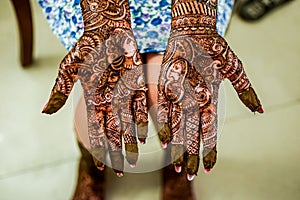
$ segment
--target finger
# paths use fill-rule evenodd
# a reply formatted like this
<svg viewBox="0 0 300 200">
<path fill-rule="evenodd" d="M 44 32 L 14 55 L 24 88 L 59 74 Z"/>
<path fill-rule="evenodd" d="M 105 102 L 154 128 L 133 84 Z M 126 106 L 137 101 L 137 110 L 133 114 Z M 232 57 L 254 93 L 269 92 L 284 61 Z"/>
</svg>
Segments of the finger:
<svg viewBox="0 0 300 200">
<path fill-rule="evenodd" d="M 164 117 L 158 116 L 160 118 L 157 125 L 161 125 L 164 120 L 162 128 L 159 132 L 160 138 L 163 144 L 163 146 L 172 139 L 173 135 L 177 130 L 175 129 L 180 127 L 180 124 L 182 115 L 182 111 L 179 105 L 184 97 L 185 91 L 184 87 L 184 83 L 188 69 L 188 63 L 185 59 L 177 58 L 163 65 L 162 72 L 160 76 L 158 88 L 158 111 L 163 112 L 163 116 L 160 112 L 158 114 Z M 168 104 L 165 104 L 166 100 L 172 102 L 168 110 Z M 168 124 L 167 121 L 170 116 L 171 118 L 171 123 Z M 167 126 L 167 125 L 171 126 L 171 133 Z"/>
<path fill-rule="evenodd" d="M 203 151 L 203 159 L 204 169 L 205 173 L 209 173 L 214 166 L 216 162 L 217 158 L 217 152 L 216 147 L 215 145 L 212 149 L 208 148 L 205 148 Z"/>
<path fill-rule="evenodd" d="M 137 47 L 135 41 L 131 32 L 128 32 L 127 38 L 124 42 L 124 48 L 126 52 L 125 55 L 124 66 L 127 71 L 122 76 L 122 81 L 125 87 L 134 93 L 133 98 L 132 105 L 132 109 L 134 120 L 137 125 L 137 132 L 138 138 L 141 143 L 145 143 L 148 131 L 148 121 L 147 104 L 146 93 L 147 89 L 145 85 L 145 80 L 142 63 L 141 57 L 137 50 Z"/>
<path fill-rule="evenodd" d="M 165 96 L 162 91 L 162 86 L 159 85 L 158 88 L 158 110 L 157 115 L 158 133 L 159 138 L 161 141 L 164 149 L 165 147 L 166 149 L 168 143 L 171 141 L 171 130 L 169 126 L 169 116 L 168 118 L 169 112 L 169 104 L 166 100 Z"/>
<path fill-rule="evenodd" d="M 190 112 L 186 115 L 185 130 L 186 139 L 187 157 L 186 169 L 188 180 L 192 180 L 197 173 L 198 172 L 199 164 L 200 138 L 200 118 L 199 109 L 198 109 L 191 112 Z"/>
<path fill-rule="evenodd" d="M 137 102 L 132 103 L 132 99 L 133 100 L 140 97 L 136 97 L 132 91 L 137 88 L 135 87 L 131 87 L 135 84 L 129 82 L 134 81 L 128 78 L 126 73 L 123 77 L 123 81 L 120 81 L 115 90 L 117 91 L 121 91 L 123 92 L 118 92 L 118 94 L 121 98 L 117 100 L 116 99 L 117 103 L 118 111 L 120 116 L 121 124 L 121 130 L 124 141 L 126 153 L 126 159 L 132 168 L 133 167 L 135 166 L 138 158 L 138 149 L 136 137 L 136 132 L 134 111 L 133 107 L 138 106 L 134 104 Z"/>
<path fill-rule="evenodd" d="M 190 181 L 192 181 L 197 174 L 198 168 L 199 168 L 199 164 L 200 160 L 199 155 L 188 155 L 187 158 L 186 168 L 187 174 L 187 179 Z"/>
<path fill-rule="evenodd" d="M 203 153 L 202 151 L 203 157 L 203 162 L 204 168 L 206 171 L 210 171 L 214 166 L 216 162 L 217 156 L 216 148 L 217 136 L 217 105 L 212 103 L 211 103 L 206 107 L 204 108 L 201 114 L 201 136 L 203 144 Z"/>
<path fill-rule="evenodd" d="M 178 173 L 180 173 L 182 171 L 182 167 L 184 163 L 184 145 L 182 144 L 171 144 L 171 160 L 174 166 L 175 171 Z"/>
<path fill-rule="evenodd" d="M 145 142 L 147 137 L 148 131 L 148 120 L 147 105 L 146 94 L 145 90 L 137 90 L 133 100 L 133 108 L 135 121 L 137 125 L 137 135 L 139 140 L 143 145 Z"/>
<path fill-rule="evenodd" d="M 77 79 L 76 75 L 78 71 L 78 66 L 72 61 L 76 58 L 76 53 L 72 50 L 63 60 L 60 65 L 58 76 L 57 76 L 55 84 L 50 95 L 50 97 L 48 101 L 44 107 L 41 113 L 52 114 L 58 111 L 65 103 L 73 87 L 74 83 Z"/>
<path fill-rule="evenodd" d="M 123 173 L 124 167 L 124 157 L 122 153 L 122 151 L 110 151 L 110 157 L 112 165 L 112 167 L 118 177 L 121 177 L 125 174 Z"/>
<path fill-rule="evenodd" d="M 117 173 L 118 176 L 123 176 L 124 162 L 124 157 L 122 153 L 122 146 L 120 120 L 117 114 L 113 114 L 111 110 L 111 106 L 108 106 L 108 109 L 106 115 L 106 133 L 108 141 L 109 147 L 109 152 L 112 166 L 113 170 Z"/>
<path fill-rule="evenodd" d="M 184 131 L 183 131 L 185 123 L 184 115 L 182 113 L 182 109 L 180 104 L 178 103 L 172 103 L 171 118 L 171 123 L 170 121 L 171 127 L 171 158 L 176 172 L 180 173 L 184 160 Z"/>
<path fill-rule="evenodd" d="M 128 108 L 131 106 L 127 104 L 129 103 L 127 102 L 125 102 L 125 108 L 121 104 L 121 108 L 122 112 L 121 113 L 122 133 L 124 140 L 125 147 L 126 153 L 126 159 L 132 168 L 133 167 L 137 164 L 136 163 L 138 158 L 138 148 L 136 138 L 136 132 L 132 114 Z"/>
<path fill-rule="evenodd" d="M 101 171 L 103 171 L 105 167 L 105 166 L 104 162 L 105 164 L 106 154 L 106 149 L 101 147 L 97 148 L 91 149 L 91 155 L 92 153 L 94 163 L 97 168 Z"/>
<path fill-rule="evenodd" d="M 137 132 L 138 138 L 141 144 L 145 144 L 146 143 L 146 139 L 148 134 L 148 122 L 141 122 L 137 124 Z"/>
<path fill-rule="evenodd" d="M 96 166 L 99 170 L 104 170 L 106 158 L 107 140 L 105 133 L 104 119 L 104 115 L 102 110 L 98 110 L 98 112 L 96 112 L 96 110 L 95 106 L 90 104 L 91 103 L 87 103 L 88 130 L 91 148 L 91 154 L 92 152 L 94 162 Z"/>
<path fill-rule="evenodd" d="M 242 63 L 232 50 L 231 50 L 229 46 L 228 45 L 226 51 L 223 55 L 225 56 L 226 63 L 222 68 L 221 66 L 220 71 L 224 77 L 229 79 L 237 92 L 241 100 L 252 112 L 256 112 L 263 113 L 262 105 L 261 104 L 256 94 L 253 89 L 252 90 L 251 84 L 244 70 Z"/>
</svg>

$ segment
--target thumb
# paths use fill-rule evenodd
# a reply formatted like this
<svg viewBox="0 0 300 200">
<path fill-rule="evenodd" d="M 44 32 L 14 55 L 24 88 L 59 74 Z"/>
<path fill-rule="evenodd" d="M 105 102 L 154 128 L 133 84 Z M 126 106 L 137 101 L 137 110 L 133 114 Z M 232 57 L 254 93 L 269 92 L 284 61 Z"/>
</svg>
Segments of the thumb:
<svg viewBox="0 0 300 200">
<path fill-rule="evenodd" d="M 76 74 L 75 74 L 78 70 L 76 69 L 76 65 L 72 64 L 70 64 L 71 56 L 69 56 L 71 53 L 65 57 L 60 66 L 59 72 L 54 86 L 50 95 L 50 97 L 48 101 L 44 107 L 41 113 L 52 114 L 58 111 L 65 103 L 66 102 L 69 95 L 70 94 L 76 80 Z"/>
<path fill-rule="evenodd" d="M 229 46 L 228 45 L 225 58 L 227 62 L 225 66 L 221 69 L 221 73 L 222 73 L 224 77 L 229 79 L 234 87 L 241 101 L 253 112 L 257 112 L 262 113 L 264 112 L 261 104 L 246 74 L 242 63 L 232 50 L 231 50 Z"/>
</svg>

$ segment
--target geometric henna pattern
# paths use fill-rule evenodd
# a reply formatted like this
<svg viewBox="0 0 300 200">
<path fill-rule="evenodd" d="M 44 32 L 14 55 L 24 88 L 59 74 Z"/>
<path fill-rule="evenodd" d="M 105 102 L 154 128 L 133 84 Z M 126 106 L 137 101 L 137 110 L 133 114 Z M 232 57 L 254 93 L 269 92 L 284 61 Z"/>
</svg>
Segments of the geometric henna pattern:
<svg viewBox="0 0 300 200">
<path fill-rule="evenodd" d="M 122 137 L 124 140 L 126 153 L 135 153 L 135 156 L 126 156 L 127 160 L 130 164 L 135 165 L 137 158 L 137 137 L 143 142 L 147 135 L 147 125 L 148 121 L 147 116 L 146 90 L 141 57 L 137 49 L 137 45 L 131 29 L 129 5 L 128 0 L 81 0 L 81 6 L 85 28 L 83 35 L 78 41 L 73 48 L 65 57 L 60 65 L 59 72 L 48 102 L 44 108 L 42 113 L 52 114 L 59 110 L 65 103 L 76 81 L 80 80 L 84 93 L 85 102 L 87 107 L 88 125 L 88 131 L 91 147 L 91 151 L 95 158 L 96 164 L 101 170 L 104 166 L 105 152 L 109 150 L 113 167 L 120 177 L 122 174 L 123 167 L 122 142 Z M 135 125 L 137 123 L 137 135 Z"/>
<path fill-rule="evenodd" d="M 172 26 L 171 33 L 163 61 L 158 86 L 158 115 L 157 120 L 160 128 L 159 136 L 164 146 L 169 142 L 173 147 L 170 154 L 177 152 L 176 147 L 184 146 L 184 148 L 187 153 L 186 166 L 188 180 L 192 180 L 198 171 L 199 161 L 200 140 L 203 144 L 203 162 L 206 173 L 213 167 L 216 161 L 217 121 L 217 113 L 218 93 L 219 85 L 224 78 L 229 79 L 241 100 L 251 111 L 263 112 L 262 107 L 246 75 L 241 62 L 228 45 L 226 41 L 217 33 L 216 26 L 216 16 L 217 0 L 173 0 L 172 5 Z M 175 169 L 178 169 L 178 162 L 174 161 Z"/>
</svg>

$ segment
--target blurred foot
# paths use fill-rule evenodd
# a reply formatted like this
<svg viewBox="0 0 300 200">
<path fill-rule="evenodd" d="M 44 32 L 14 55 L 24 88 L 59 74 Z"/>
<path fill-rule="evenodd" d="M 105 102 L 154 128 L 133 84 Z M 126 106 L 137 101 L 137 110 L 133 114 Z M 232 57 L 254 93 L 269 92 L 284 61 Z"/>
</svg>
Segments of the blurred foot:
<svg viewBox="0 0 300 200">
<path fill-rule="evenodd" d="M 250 0 L 243 2 L 238 8 L 238 14 L 244 19 L 248 21 L 254 21 L 260 19 L 275 8 L 276 8 L 288 2 L 293 1 L 291 0 Z"/>
<path fill-rule="evenodd" d="M 163 169 L 163 195 L 162 199 L 165 200 L 192 200 L 196 199 L 192 191 L 192 182 L 187 179 L 187 173 L 183 171 L 179 173 L 174 170 L 174 168 L 173 164 L 171 164 Z"/>
</svg>

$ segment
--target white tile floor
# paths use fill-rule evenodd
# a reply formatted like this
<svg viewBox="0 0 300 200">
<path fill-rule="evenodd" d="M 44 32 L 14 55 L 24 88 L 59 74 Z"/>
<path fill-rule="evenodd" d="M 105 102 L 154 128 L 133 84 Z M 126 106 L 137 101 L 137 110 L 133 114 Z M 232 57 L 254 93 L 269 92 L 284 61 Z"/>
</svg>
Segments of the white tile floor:
<svg viewBox="0 0 300 200">
<path fill-rule="evenodd" d="M 266 113 L 262 115 L 253 115 L 240 103 L 230 84 L 225 82 L 226 98 L 226 120 L 219 142 L 219 153 L 218 162 L 211 175 L 205 175 L 201 172 L 194 182 L 194 188 L 197 194 L 197 199 L 216 200 L 231 200 L 252 199 L 261 200 L 270 199 L 277 200 L 286 199 L 293 200 L 300 199 L 300 160 L 300 127 L 299 123 L 300 111 L 300 67 L 299 63 L 300 47 L 299 31 L 300 17 L 299 11 L 300 1 L 294 2 L 277 10 L 258 23 L 247 23 L 234 16 L 230 28 L 226 37 L 231 46 L 244 62 L 247 72 L 264 106 Z M 0 54 L 2 63 L 0 77 L 1 83 L 0 88 L 1 96 L 0 103 L 0 200 L 15 200 L 19 199 L 30 200 L 42 199 L 47 200 L 61 200 L 70 199 L 75 185 L 77 169 L 77 161 L 79 154 L 73 132 L 72 121 L 73 113 L 71 101 L 58 113 L 53 116 L 42 115 L 40 111 L 47 99 L 57 71 L 57 66 L 66 51 L 56 38 L 51 32 L 35 0 L 32 2 L 35 24 L 35 62 L 31 68 L 24 69 L 20 66 L 18 56 L 18 32 L 12 6 L 10 1 L 0 1 Z M 127 174 L 121 179 L 116 178 L 108 169 L 107 176 L 109 177 L 107 193 L 107 199 L 160 199 L 160 172 L 155 172 L 144 174 Z"/>
</svg>

